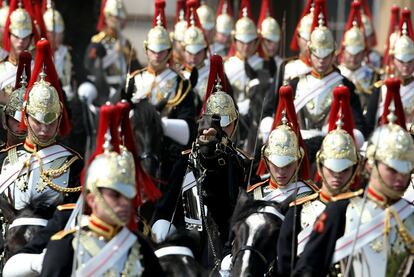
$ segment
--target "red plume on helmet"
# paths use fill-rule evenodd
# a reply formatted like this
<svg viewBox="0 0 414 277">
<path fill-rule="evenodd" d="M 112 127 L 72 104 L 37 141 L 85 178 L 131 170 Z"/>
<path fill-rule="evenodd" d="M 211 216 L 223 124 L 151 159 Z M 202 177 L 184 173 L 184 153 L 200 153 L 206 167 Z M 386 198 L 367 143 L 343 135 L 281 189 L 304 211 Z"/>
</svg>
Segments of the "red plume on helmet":
<svg viewBox="0 0 414 277">
<path fill-rule="evenodd" d="M 10 18 L 11 14 L 18 8 L 20 1 L 18 0 L 12 0 L 10 1 L 8 17 L 7 18 L 3 35 L 3 47 L 6 51 L 10 51 L 11 44 L 10 43 L 10 23 L 11 25 Z M 33 10 L 31 9 L 31 5 L 30 1 L 26 0 L 25 0 L 22 6 L 28 13 L 30 15 L 32 24 L 32 34 L 34 38 L 35 43 L 36 42 L 40 39 L 40 35 L 38 31 L 35 27 L 34 21 Z"/>
<path fill-rule="evenodd" d="M 352 110 L 350 104 L 350 93 L 348 87 L 344 86 L 345 85 L 340 85 L 333 90 L 333 96 L 334 98 L 330 109 L 328 131 L 329 132 L 336 129 L 338 120 L 341 119 L 343 124 L 341 128 L 350 134 L 355 140 L 354 135 L 354 122 L 352 114 Z"/>
<path fill-rule="evenodd" d="M 258 29 L 261 30 L 263 21 L 269 16 L 273 17 L 272 16 L 272 11 L 271 4 L 269 0 L 263 0 L 262 3 L 259 17 L 258 22 Z M 260 41 L 258 48 L 258 52 L 261 57 L 266 58 L 267 58 L 261 42 Z"/>
<path fill-rule="evenodd" d="M 294 105 L 293 96 L 293 91 L 291 85 L 285 85 L 280 87 L 279 92 L 279 101 L 275 115 L 271 131 L 273 131 L 281 123 L 284 113 L 289 123 L 289 125 L 295 133 L 298 139 L 299 145 L 304 151 L 304 156 L 301 163 L 298 177 L 303 180 L 306 180 L 310 178 L 310 166 L 307 155 L 306 146 L 302 138 Z M 264 161 L 262 159 L 259 164 L 256 174 L 259 176 L 264 174 L 266 169 Z"/>
<path fill-rule="evenodd" d="M 293 51 L 299 51 L 298 38 L 298 30 L 300 26 L 300 23 L 303 17 L 310 13 L 311 11 L 312 4 L 314 3 L 314 0 L 308 0 L 304 9 L 297 25 L 294 32 L 290 46 L 290 49 Z"/>
<path fill-rule="evenodd" d="M 157 199 L 161 197 L 161 193 L 155 185 L 151 179 L 143 169 L 141 165 L 139 156 L 137 150 L 129 116 L 130 109 L 130 105 L 125 101 L 118 102 L 116 106 L 120 108 L 121 112 L 121 144 L 125 146 L 128 151 L 132 154 L 134 160 L 135 166 L 136 189 L 137 193 L 135 198 L 133 201 L 133 213 L 130 221 L 129 226 L 131 230 L 137 230 L 137 224 L 135 220 L 136 216 L 135 212 L 139 206 L 143 203 L 143 198 L 142 191 L 145 195 L 145 198 L 151 201 L 155 201 Z"/>
<path fill-rule="evenodd" d="M 100 13 L 98 21 L 97 28 L 98 31 L 102 31 L 104 29 L 105 25 L 105 18 L 104 9 L 106 5 L 107 0 L 102 0 L 101 4 Z"/>
<path fill-rule="evenodd" d="M 217 8 L 216 16 L 218 16 L 224 13 L 225 13 L 233 17 L 234 15 L 232 3 L 232 1 L 228 0 L 220 0 L 220 1 Z"/>
<path fill-rule="evenodd" d="M 390 55 L 390 51 L 393 47 L 393 45 L 390 45 L 390 41 L 391 35 L 399 30 L 399 21 L 400 9 L 398 6 L 394 5 L 391 9 L 391 13 L 390 24 L 388 34 L 386 38 L 385 49 L 383 55 L 383 57 L 382 64 L 388 66 L 388 68 L 390 68 L 391 62 Z M 388 72 L 386 73 L 390 73 L 392 72 Z"/>
<path fill-rule="evenodd" d="M 411 18 L 411 12 L 409 9 L 405 8 L 401 11 L 401 17 L 399 25 L 400 35 L 402 34 L 403 27 L 404 23 L 406 24 L 407 28 L 407 34 L 414 42 L 414 33 Z"/>
<path fill-rule="evenodd" d="M 180 21 L 180 15 L 183 10 L 184 14 L 185 14 L 186 8 L 186 0 L 177 0 L 176 5 L 176 14 L 175 21 L 174 25 L 175 24 Z"/>
<path fill-rule="evenodd" d="M 372 15 L 369 7 L 368 2 L 367 0 L 360 0 L 361 2 L 364 13 L 368 18 L 371 26 L 372 26 L 373 36 L 372 44 L 371 47 L 375 47 L 377 44 L 376 32 L 375 31 L 373 22 L 372 17 Z"/>
<path fill-rule="evenodd" d="M 59 128 L 59 134 L 63 136 L 67 135 L 70 131 L 70 122 L 68 117 L 67 110 L 65 106 L 62 92 L 59 81 L 58 75 L 55 68 L 53 60 L 53 56 L 51 48 L 49 42 L 45 39 L 41 39 L 36 45 L 36 57 L 33 69 L 31 78 L 28 85 L 24 99 L 24 101 L 27 101 L 31 90 L 35 82 L 38 81 L 39 74 L 44 70 L 46 75 L 46 79 L 56 90 L 58 94 L 62 107 L 62 117 Z M 23 119 L 21 123 L 22 128 L 26 127 Z M 25 117 L 25 108 L 23 111 L 23 118 Z"/>
<path fill-rule="evenodd" d="M 21 87 L 21 78 L 23 74 L 23 70 L 25 72 L 27 80 L 30 80 L 31 76 L 31 66 L 32 56 L 30 52 L 25 50 L 26 51 L 21 52 L 19 56 L 19 61 L 16 75 L 15 90 Z"/>
<path fill-rule="evenodd" d="M 388 122 L 387 116 L 390 112 L 390 107 L 392 104 L 394 109 L 394 113 L 397 118 L 395 123 L 399 125 L 406 130 L 406 121 L 403 107 L 400 94 L 400 87 L 401 83 L 398 78 L 388 78 L 385 82 L 387 89 L 386 97 L 385 97 L 383 113 L 381 117 L 381 124 L 387 124 Z"/>
<path fill-rule="evenodd" d="M 239 14 L 239 19 L 243 17 L 243 11 L 245 8 L 247 12 L 247 16 L 254 21 L 252 15 L 251 11 L 250 0 L 242 0 L 241 2 Z"/>
<path fill-rule="evenodd" d="M 205 112 L 207 101 L 210 96 L 213 92 L 215 86 L 218 80 L 220 80 L 220 83 L 224 92 L 227 92 L 228 86 L 226 77 L 225 77 L 222 57 L 219 55 L 212 55 L 210 59 L 210 69 L 207 87 L 204 99 L 201 113 L 203 114 Z"/>
<path fill-rule="evenodd" d="M 153 27 L 157 26 L 157 19 L 159 15 L 160 17 L 162 26 L 166 29 L 167 29 L 167 23 L 165 13 L 165 8 L 166 4 L 164 0 L 156 0 L 155 3 L 155 10 L 153 22 Z"/>
<path fill-rule="evenodd" d="M 46 37 L 47 35 L 47 31 L 46 26 L 44 21 L 43 16 L 42 8 L 39 1 L 32 1 L 32 5 L 34 17 L 33 16 L 35 25 L 39 28 L 41 38 L 42 37 Z"/>
<path fill-rule="evenodd" d="M 315 2 L 315 6 L 314 11 L 312 25 L 311 29 L 311 33 L 319 26 L 320 26 L 319 18 L 322 14 L 323 18 L 323 26 L 324 26 L 328 27 L 327 20 L 328 22 L 326 4 L 326 0 L 316 0 Z"/>
<path fill-rule="evenodd" d="M 360 2 L 356 1 L 358 2 L 352 2 L 351 6 L 351 10 L 348 19 L 346 27 L 344 33 L 342 41 L 339 52 L 339 60 L 341 60 L 344 49 L 344 44 L 345 36 L 346 32 L 350 30 L 354 25 L 354 21 L 355 22 L 357 27 L 361 30 L 363 31 L 364 39 L 365 40 L 364 28 L 363 26 L 361 14 L 361 6 Z M 365 51 L 367 48 L 367 43 L 365 43 Z"/>
</svg>

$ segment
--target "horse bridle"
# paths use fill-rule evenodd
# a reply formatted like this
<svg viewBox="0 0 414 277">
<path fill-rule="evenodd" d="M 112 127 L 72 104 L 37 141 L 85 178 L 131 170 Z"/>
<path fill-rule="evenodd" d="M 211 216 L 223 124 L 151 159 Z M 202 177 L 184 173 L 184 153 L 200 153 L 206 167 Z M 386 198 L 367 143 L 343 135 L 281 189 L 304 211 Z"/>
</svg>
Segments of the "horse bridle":
<svg viewBox="0 0 414 277">
<path fill-rule="evenodd" d="M 274 268 L 274 264 L 276 259 L 276 257 L 271 261 L 269 262 L 266 258 L 261 252 L 250 245 L 244 245 L 239 249 L 233 257 L 232 260 L 234 261 L 239 254 L 245 251 L 250 251 L 260 258 L 260 259 L 263 263 L 267 269 L 265 272 L 264 276 L 271 276 L 272 273 Z M 255 214 L 270 214 L 279 218 L 283 220 L 284 216 L 277 211 L 274 207 L 270 206 L 266 206 L 261 209 L 255 212 Z"/>
</svg>

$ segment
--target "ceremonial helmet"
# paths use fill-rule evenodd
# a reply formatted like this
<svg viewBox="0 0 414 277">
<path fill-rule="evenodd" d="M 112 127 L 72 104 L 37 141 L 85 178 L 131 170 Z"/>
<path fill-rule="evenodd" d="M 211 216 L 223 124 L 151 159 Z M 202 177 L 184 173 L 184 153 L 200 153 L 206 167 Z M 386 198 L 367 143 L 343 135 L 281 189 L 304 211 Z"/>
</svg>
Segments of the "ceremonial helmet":
<svg viewBox="0 0 414 277">
<path fill-rule="evenodd" d="M 313 19 L 314 7 L 314 0 L 308 0 L 304 10 L 303 11 L 300 19 L 297 25 L 291 42 L 290 47 L 293 51 L 299 51 L 298 36 L 308 41 L 310 40 L 310 37 Z"/>
<path fill-rule="evenodd" d="M 399 60 L 404 62 L 408 62 L 414 59 L 414 34 L 411 19 L 411 13 L 408 9 L 404 9 L 401 14 L 400 30 L 400 34 L 396 40 L 394 44 L 393 54 L 395 58 Z"/>
<path fill-rule="evenodd" d="M 62 16 L 61 13 L 54 8 L 51 3 L 48 3 L 47 9 L 43 15 L 43 19 L 46 27 L 47 32 L 53 32 L 60 33 L 64 32 L 65 28 L 64 21 Z"/>
<path fill-rule="evenodd" d="M 173 40 L 182 42 L 184 39 L 184 34 L 187 28 L 187 22 L 185 19 L 185 0 L 177 0 L 176 7 L 176 19 L 173 32 L 170 35 Z"/>
<path fill-rule="evenodd" d="M 7 19 L 9 12 L 9 6 L 8 6 L 6 1 L 4 1 L 3 0 L 2 5 L 0 8 L 0 28 L 5 28 Z"/>
<path fill-rule="evenodd" d="M 143 170 L 139 162 L 139 157 L 135 145 L 135 141 L 131 127 L 131 123 L 129 117 L 130 108 L 128 102 L 122 101 L 116 104 L 116 106 L 108 103 L 102 106 L 100 110 L 99 124 L 96 141 L 96 149 L 91 158 L 89 164 L 86 174 L 85 183 L 86 189 L 96 196 L 100 199 L 101 204 L 105 206 L 107 211 L 113 220 L 122 226 L 128 223 L 120 220 L 113 210 L 108 206 L 102 197 L 99 188 L 107 188 L 118 192 L 126 198 L 131 199 L 135 198 L 134 205 L 139 206 L 142 202 L 142 192 L 144 192 L 147 199 L 153 201 L 160 197 L 160 192 L 154 185 L 149 176 Z M 134 224 L 134 219 L 130 223 Z"/>
<path fill-rule="evenodd" d="M 153 24 L 153 28 L 148 32 L 147 36 L 147 40 L 144 41 L 144 46 L 145 48 L 157 53 L 168 49 L 171 49 L 172 45 L 169 35 L 166 29 L 166 22 L 164 10 L 165 6 L 165 0 L 156 0 L 155 5 L 155 11 Z"/>
<path fill-rule="evenodd" d="M 191 1 L 189 2 L 188 17 L 188 27 L 184 34 L 184 38 L 183 45 L 186 51 L 192 54 L 196 54 L 203 49 L 207 48 L 207 42 L 204 35 L 197 13 L 195 10 L 195 2 Z"/>
<path fill-rule="evenodd" d="M 376 36 L 371 13 L 368 2 L 367 0 L 360 0 L 362 9 L 361 18 L 364 28 L 364 32 L 365 36 L 370 43 L 369 47 L 373 47 L 376 46 L 377 42 Z"/>
<path fill-rule="evenodd" d="M 393 55 L 395 43 L 397 38 L 398 38 L 399 32 L 399 22 L 400 8 L 396 5 L 394 5 L 391 9 L 391 16 L 389 29 L 388 34 L 386 40 L 385 51 L 384 49 L 382 64 L 386 66 L 386 70 L 388 74 L 393 72 L 393 68 L 391 63 L 392 59 L 389 57 Z"/>
<path fill-rule="evenodd" d="M 48 125 L 59 119 L 60 123 L 58 131 L 63 136 L 69 133 L 70 129 L 70 122 L 63 101 L 63 96 L 58 77 L 53 61 L 52 51 L 49 42 L 45 39 L 40 39 L 36 45 L 36 58 L 31 78 L 24 99 L 23 111 L 27 116 L 29 115 L 41 123 Z M 26 119 L 24 123 L 28 126 L 29 132 L 33 132 L 33 131 L 28 124 Z M 43 147 L 44 143 L 38 141 L 33 142 Z M 33 138 L 37 138 L 36 133 Z"/>
<path fill-rule="evenodd" d="M 263 175 L 268 164 L 268 160 L 277 167 L 284 167 L 298 160 L 298 166 L 297 170 L 300 174 L 299 178 L 306 179 L 310 178 L 309 164 L 303 141 L 301 136 L 298 122 L 293 102 L 293 92 L 290 85 L 283 85 L 279 90 L 279 94 L 280 98 L 277 110 L 275 114 L 272 130 L 267 141 L 263 146 L 261 152 L 262 158 L 257 171 L 257 175 Z"/>
<path fill-rule="evenodd" d="M 201 5 L 197 8 L 197 13 L 200 20 L 201 25 L 204 30 L 209 31 L 213 29 L 215 25 L 215 14 L 211 7 L 208 6 L 205 2 L 206 1 L 201 1 Z"/>
<path fill-rule="evenodd" d="M 12 7 L 16 5 L 16 3 L 11 2 L 9 13 L 9 19 L 10 23 L 8 31 L 15 36 L 19 38 L 24 38 L 32 34 L 33 30 L 32 20 L 29 13 L 24 9 L 20 0 L 16 9 L 12 9 L 14 8 Z"/>
<path fill-rule="evenodd" d="M 126 19 L 127 15 L 126 11 L 125 6 L 122 0 L 106 0 L 103 8 L 103 12 L 106 17 L 111 16 L 118 17 L 116 18 Z"/>
<path fill-rule="evenodd" d="M 207 86 L 207 91 L 205 97 L 205 104 L 203 108 L 204 113 L 209 115 L 218 114 L 220 115 L 220 123 L 221 127 L 225 127 L 229 125 L 237 120 L 239 115 L 234 103 L 234 101 L 230 95 L 226 92 L 229 86 L 226 81 L 223 68 L 223 62 L 221 56 L 217 55 L 213 55 L 210 59 L 210 73 Z"/>
<path fill-rule="evenodd" d="M 405 118 L 399 90 L 400 86 L 400 81 L 394 77 L 386 80 L 387 93 L 384 105 L 384 111 L 381 120 L 381 126 L 375 129 L 370 139 L 366 152 L 367 159 L 372 162 L 379 161 L 399 172 L 405 174 L 411 172 L 414 166 L 414 147 L 412 138 L 409 132 L 406 131 Z"/>
<path fill-rule="evenodd" d="M 355 142 L 354 135 L 352 112 L 350 104 L 350 94 L 349 90 L 346 86 L 340 85 L 333 90 L 334 97 L 329 117 L 329 131 L 323 140 L 321 147 L 316 156 L 318 172 L 326 184 L 322 169 L 322 165 L 332 171 L 339 173 L 351 167 L 354 167 L 353 173 L 347 183 L 339 191 L 331 192 L 334 194 L 347 190 L 354 180 L 358 172 L 358 166 L 360 159 L 357 147 Z M 328 190 L 331 190 L 328 183 Z"/>
<path fill-rule="evenodd" d="M 351 10 L 348 21 L 342 44 L 343 49 L 352 55 L 356 55 L 363 51 L 366 48 L 363 27 L 361 19 L 360 6 L 360 2 L 353 2 L 352 5 Z"/>
<path fill-rule="evenodd" d="M 326 24 L 326 4 L 325 0 L 316 0 L 314 13 L 312 27 L 312 31 L 310 39 L 308 43 L 308 47 L 311 54 L 313 54 L 319 58 L 324 58 L 333 53 L 335 49 L 335 41 L 332 33 Z"/>
<path fill-rule="evenodd" d="M 5 116 L 2 117 L 3 122 L 3 126 L 7 131 L 12 133 L 15 137 L 20 139 L 24 139 L 26 135 L 24 132 L 17 133 L 10 129 L 7 123 L 7 116 L 13 118 L 19 122 L 21 122 L 22 118 L 22 112 L 23 108 L 24 96 L 26 92 L 27 84 L 27 80 L 30 79 L 31 73 L 31 63 L 32 57 L 29 51 L 23 51 L 19 56 L 19 62 L 17 71 L 16 76 L 16 83 L 14 89 L 9 96 L 8 102 L 6 104 L 3 109 Z"/>
<path fill-rule="evenodd" d="M 259 32 L 262 38 L 264 38 L 274 42 L 279 42 L 281 35 L 281 30 L 279 25 L 277 21 L 271 15 L 270 1 L 268 0 L 263 0 L 261 8 L 261 10 L 258 23 Z"/>
<path fill-rule="evenodd" d="M 240 15 L 235 25 L 234 36 L 235 39 L 240 41 L 244 43 L 248 43 L 258 38 L 257 28 L 256 27 L 254 22 L 251 17 L 250 5 L 249 0 L 242 0 L 241 7 Z"/>
<path fill-rule="evenodd" d="M 216 32 L 221 33 L 226 35 L 230 35 L 232 32 L 234 25 L 233 13 L 231 3 L 231 1 L 227 0 L 220 0 L 216 16 Z"/>
</svg>

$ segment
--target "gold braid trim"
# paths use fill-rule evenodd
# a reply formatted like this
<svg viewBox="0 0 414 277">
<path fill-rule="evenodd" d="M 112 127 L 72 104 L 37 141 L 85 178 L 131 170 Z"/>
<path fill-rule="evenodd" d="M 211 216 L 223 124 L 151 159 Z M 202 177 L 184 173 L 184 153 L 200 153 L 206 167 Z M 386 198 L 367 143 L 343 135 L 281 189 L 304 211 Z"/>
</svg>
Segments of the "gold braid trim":
<svg viewBox="0 0 414 277">
<path fill-rule="evenodd" d="M 70 166 L 79 158 L 76 156 L 73 157 L 60 168 L 59 169 L 55 169 L 43 170 L 43 164 L 41 159 L 39 155 L 38 156 L 36 152 L 35 156 L 38 160 L 39 164 L 40 177 L 45 184 L 53 190 L 58 192 L 69 193 L 73 193 L 81 191 L 81 186 L 70 188 L 63 187 L 56 184 L 51 180 L 51 178 L 55 178 L 60 176 L 65 173 Z"/>
<path fill-rule="evenodd" d="M 394 217 L 398 226 L 397 230 L 399 235 L 403 242 L 406 248 L 410 254 L 414 254 L 414 239 L 405 226 L 394 207 L 389 207 L 386 209 L 386 213 L 384 227 L 384 238 L 386 239 L 388 236 L 390 232 L 391 224 L 391 215 Z"/>
<path fill-rule="evenodd" d="M 179 85 L 177 93 L 174 97 L 174 98 L 168 101 L 166 106 L 169 107 L 174 107 L 180 104 L 185 98 L 189 92 L 191 88 L 191 85 L 188 85 L 183 95 L 182 93 L 184 81 L 182 79 Z"/>
</svg>

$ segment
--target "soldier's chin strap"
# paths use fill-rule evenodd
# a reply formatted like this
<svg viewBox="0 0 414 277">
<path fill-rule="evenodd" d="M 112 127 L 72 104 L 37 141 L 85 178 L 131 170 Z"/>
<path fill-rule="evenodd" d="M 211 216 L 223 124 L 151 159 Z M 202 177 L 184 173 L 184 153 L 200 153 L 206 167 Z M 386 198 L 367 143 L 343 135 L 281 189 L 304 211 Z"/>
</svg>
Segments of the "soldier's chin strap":
<svg viewBox="0 0 414 277">
<path fill-rule="evenodd" d="M 59 131 L 60 124 L 62 116 L 60 115 L 58 119 L 57 118 L 58 122 L 55 132 L 51 138 L 45 142 L 40 141 L 40 139 L 39 139 L 29 123 L 27 115 L 25 119 L 28 130 L 28 133 L 31 135 L 30 140 L 34 140 L 31 142 L 41 147 L 46 147 L 56 142 L 56 138 Z"/>
<path fill-rule="evenodd" d="M 113 210 L 107 203 L 99 190 L 96 186 L 91 186 L 91 192 L 96 198 L 96 199 L 100 205 L 102 205 L 107 214 L 115 223 L 117 225 L 122 227 L 127 225 L 128 222 L 125 222 L 120 219 Z"/>
<path fill-rule="evenodd" d="M 323 173 L 322 168 L 322 164 L 321 162 L 317 162 L 317 170 L 321 178 L 323 183 L 325 184 L 328 191 L 331 195 L 332 196 L 338 195 L 340 193 L 348 191 L 350 187 L 357 175 L 358 171 L 358 163 L 355 165 L 353 165 L 354 168 L 351 176 L 348 180 L 341 188 L 337 189 L 333 189 L 327 181 Z"/>
<path fill-rule="evenodd" d="M 377 162 L 374 162 L 374 163 L 372 167 L 372 177 L 376 178 L 378 181 L 380 185 L 380 189 L 379 193 L 386 198 L 387 202 L 390 202 L 387 200 L 397 200 L 401 198 L 404 195 L 405 191 L 397 191 L 389 187 L 389 185 L 385 183 L 379 171 L 378 172 L 378 167 Z"/>
</svg>

